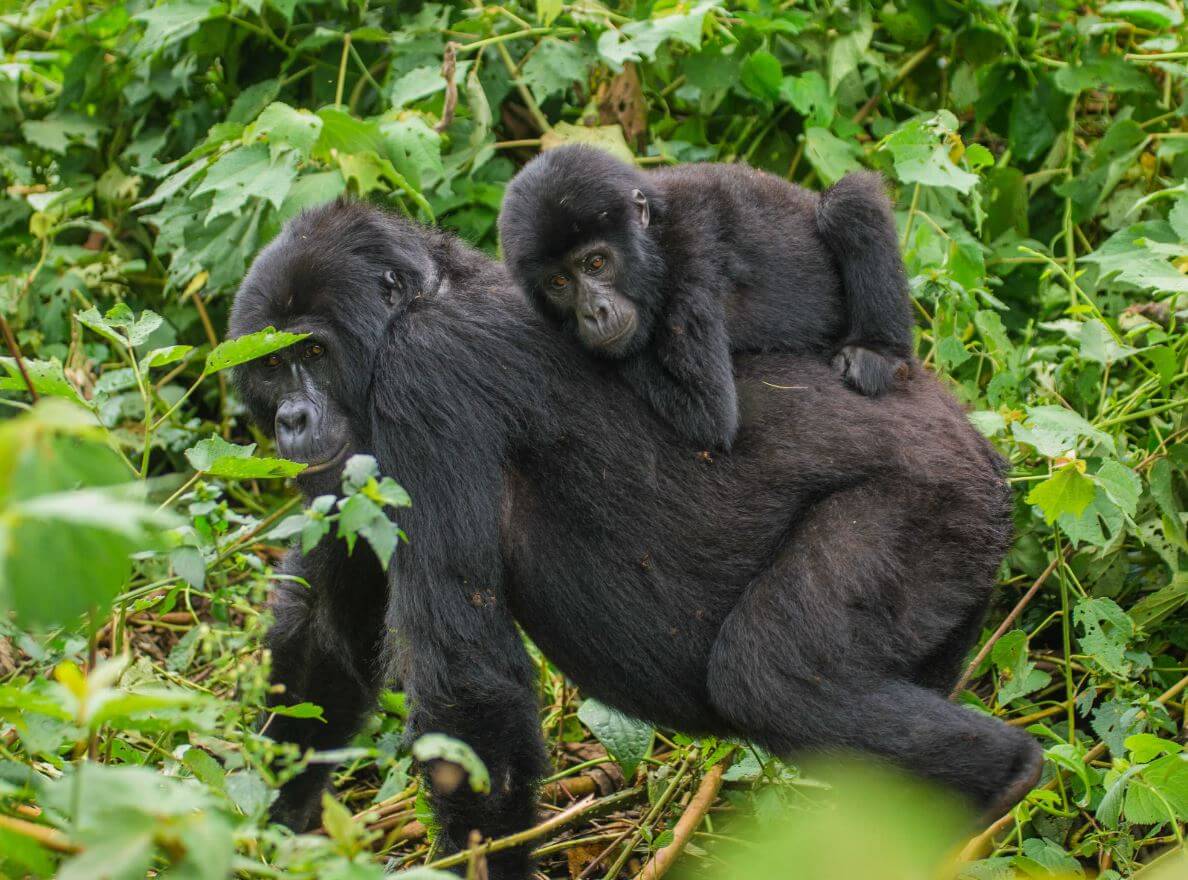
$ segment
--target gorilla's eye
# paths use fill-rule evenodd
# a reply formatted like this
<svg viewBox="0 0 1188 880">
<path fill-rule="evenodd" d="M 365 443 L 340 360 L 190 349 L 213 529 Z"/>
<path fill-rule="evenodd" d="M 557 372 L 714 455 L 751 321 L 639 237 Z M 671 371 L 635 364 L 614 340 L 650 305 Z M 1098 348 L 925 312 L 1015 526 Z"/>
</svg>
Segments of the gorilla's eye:
<svg viewBox="0 0 1188 880">
<path fill-rule="evenodd" d="M 606 258 L 601 254 L 592 254 L 586 261 L 586 268 L 588 272 L 596 273 L 602 270 L 606 263 Z"/>
<path fill-rule="evenodd" d="M 549 280 L 550 286 L 557 290 L 564 289 L 569 283 L 569 278 L 564 274 L 559 273 L 552 276 Z"/>
<path fill-rule="evenodd" d="M 266 363 L 268 367 L 279 367 L 282 363 L 282 358 L 279 354 L 273 353 L 266 358 Z"/>
<path fill-rule="evenodd" d="M 320 356 L 324 353 L 324 349 L 322 345 L 318 343 L 310 343 L 304 350 L 303 354 L 304 358 L 309 359 L 316 358 Z"/>
</svg>

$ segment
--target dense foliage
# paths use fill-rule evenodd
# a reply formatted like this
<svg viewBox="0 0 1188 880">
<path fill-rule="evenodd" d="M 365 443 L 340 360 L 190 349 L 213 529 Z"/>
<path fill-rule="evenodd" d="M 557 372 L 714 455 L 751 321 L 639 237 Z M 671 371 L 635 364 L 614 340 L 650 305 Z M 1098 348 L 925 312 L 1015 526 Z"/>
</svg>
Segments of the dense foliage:
<svg viewBox="0 0 1188 880">
<path fill-rule="evenodd" d="M 895 188 L 923 360 L 942 375 L 1011 462 L 1018 539 L 1001 575 L 1002 591 L 961 700 L 1032 730 L 1048 752 L 1043 786 L 968 848 L 952 872 L 966 878 L 1130 876 L 1182 841 L 1188 814 L 1185 687 L 1188 673 L 1185 402 L 1188 379 L 1182 298 L 1188 287 L 1188 54 L 1179 0 L 999 0 L 578 2 L 424 3 L 353 0 L 0 0 L 0 309 L 6 337 L 0 364 L 0 806 L 0 876 L 219 878 L 230 875 L 360 878 L 432 860 L 432 824 L 401 741 L 403 696 L 394 692 L 343 758 L 338 800 L 325 801 L 325 835 L 292 838 L 263 819 L 274 787 L 305 757 L 281 753 L 256 731 L 267 682 L 260 642 L 268 577 L 286 539 L 311 542 L 331 529 L 389 551 L 399 536 L 387 516 L 408 499 L 365 458 L 352 463 L 344 502 L 299 513 L 282 480 L 301 467 L 272 457 L 244 421 L 224 369 L 293 341 L 277 333 L 219 346 L 230 295 L 254 253 L 300 209 L 348 191 L 440 225 L 493 252 L 501 189 L 523 159 L 558 142 L 592 139 L 641 163 L 746 161 L 818 188 L 863 164 L 883 170 Z M 653 731 L 580 696 L 541 658 L 542 721 L 558 773 L 543 795 L 566 813 L 534 837 L 547 876 L 619 876 L 675 842 L 690 876 L 718 877 L 747 816 L 768 827 L 789 811 L 801 845 L 771 864 L 800 864 L 807 876 L 925 876 L 919 859 L 941 856 L 925 812 L 872 814 L 876 788 L 850 821 L 805 826 L 823 809 L 814 775 L 740 748 Z M 897 847 L 876 834 L 878 861 L 857 865 L 867 821 L 929 840 Z M 724 786 L 707 818 L 677 819 L 724 778 Z M 429 741 L 417 752 L 473 764 L 457 743 Z"/>
</svg>

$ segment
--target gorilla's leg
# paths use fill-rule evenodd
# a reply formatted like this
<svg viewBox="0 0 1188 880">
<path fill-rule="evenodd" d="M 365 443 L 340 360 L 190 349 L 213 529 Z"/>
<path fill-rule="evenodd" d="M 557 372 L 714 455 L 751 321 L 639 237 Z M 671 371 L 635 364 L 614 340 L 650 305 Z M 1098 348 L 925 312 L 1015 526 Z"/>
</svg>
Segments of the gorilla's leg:
<svg viewBox="0 0 1188 880">
<path fill-rule="evenodd" d="M 266 637 L 272 658 L 272 682 L 283 686 L 283 691 L 270 696 L 271 705 L 292 705 L 306 701 L 322 707 L 325 721 L 273 715 L 266 716 L 264 732 L 279 742 L 295 743 L 301 750 L 325 751 L 345 746 L 374 704 L 378 681 L 377 651 L 382 627 L 382 608 L 369 610 L 362 601 L 354 610 L 343 607 L 355 591 L 336 596 L 333 590 L 345 586 L 332 579 L 321 584 L 313 574 L 320 567 L 297 564 L 286 568 L 304 568 L 310 587 L 283 582 L 272 595 L 271 607 L 276 621 Z M 322 798 L 332 766 L 315 763 L 284 785 L 271 810 L 273 820 L 301 832 L 317 824 Z M 342 567 L 346 571 L 360 568 L 357 559 Z M 387 587 L 381 578 L 377 585 L 381 590 Z M 357 580 L 351 586 L 358 588 L 365 585 Z"/>
<path fill-rule="evenodd" d="M 724 623 L 710 655 L 708 686 L 715 709 L 741 734 L 778 754 L 839 749 L 873 754 L 965 795 L 979 812 L 1000 814 L 1028 791 L 1040 772 L 1042 752 L 1030 736 L 993 718 L 947 702 L 940 694 L 909 680 L 915 667 L 916 635 L 897 598 L 910 588 L 913 604 L 946 599 L 954 586 L 904 580 L 924 573 L 913 568 L 914 547 L 895 531 L 908 518 L 901 508 L 914 502 L 908 489 L 860 487 L 819 504 L 797 527 L 782 556 L 754 582 Z M 966 621 L 952 621 L 957 630 Z M 970 592 L 984 589 L 971 583 Z"/>
<path fill-rule="evenodd" d="M 409 567 L 400 588 L 393 593 L 395 613 L 391 624 L 401 672 L 410 701 L 409 734 L 414 738 L 430 733 L 443 734 L 468 744 L 486 766 L 490 782 L 489 791 L 475 791 L 469 779 L 452 766 L 435 760 L 422 767 L 440 830 L 438 842 L 445 854 L 467 847 L 474 830 L 486 839 L 498 838 L 530 827 L 536 820 L 537 781 L 548 767 L 539 726 L 534 669 L 503 597 L 492 590 L 463 591 L 451 583 L 435 584 L 432 590 L 417 577 L 414 565 Z M 489 880 L 525 880 L 530 874 L 529 846 L 489 854 L 487 862 Z"/>
</svg>

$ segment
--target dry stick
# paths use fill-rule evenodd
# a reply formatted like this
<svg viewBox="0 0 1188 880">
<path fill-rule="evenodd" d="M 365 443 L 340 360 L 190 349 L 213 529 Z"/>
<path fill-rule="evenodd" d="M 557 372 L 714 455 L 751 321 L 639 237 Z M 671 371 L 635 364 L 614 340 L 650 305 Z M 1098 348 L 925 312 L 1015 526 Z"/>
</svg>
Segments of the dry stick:
<svg viewBox="0 0 1188 880">
<path fill-rule="evenodd" d="M 538 825 L 520 832 L 488 842 L 478 848 L 483 854 L 487 854 L 513 848 L 545 835 L 576 820 L 586 813 L 596 809 L 603 809 L 631 799 L 643 793 L 643 787 L 635 787 L 601 799 L 587 798 L 580 801 L 570 808 Z M 456 866 L 467 863 L 475 849 L 463 851 L 427 864 L 426 868 L 438 869 Z"/>
<path fill-rule="evenodd" d="M 970 840 L 962 850 L 958 857 L 958 861 L 973 861 L 979 858 L 991 842 L 994 836 L 1011 825 L 1014 820 L 1013 809 L 991 825 L 984 831 Z M 1188 687 L 1188 675 L 1156 698 L 1155 702 L 1164 705 Z M 1100 742 L 1093 748 L 1087 752 L 1083 760 L 1086 764 L 1101 757 L 1107 749 L 1105 742 Z M 1056 788 L 1060 777 L 1058 772 L 1048 784 L 1042 787 L 1045 791 Z M 1146 717 L 1146 711 L 1141 711 L 1135 717 L 1136 722 Z"/>
<path fill-rule="evenodd" d="M 31 839 L 49 849 L 62 853 L 74 853 L 79 851 L 80 847 L 72 842 L 57 830 L 43 825 L 11 817 L 0 815 L 0 829 L 8 831 Z"/>
<path fill-rule="evenodd" d="M 440 133 L 444 132 L 453 121 L 458 100 L 458 92 L 456 80 L 456 54 L 461 45 L 455 41 L 448 41 L 445 47 L 442 68 L 442 75 L 446 83 L 446 92 L 442 114 L 438 123 L 433 127 L 435 132 Z"/>
<path fill-rule="evenodd" d="M 673 829 L 673 839 L 671 843 L 657 851 L 653 857 L 636 876 L 635 880 L 659 880 L 674 863 L 711 807 L 721 786 L 728 761 L 723 760 L 714 765 L 704 776 L 693 798 Z"/>
<path fill-rule="evenodd" d="M 13 358 L 34 402 L 38 401 L 39 397 L 25 365 L 18 343 L 4 315 L 0 313 L 0 330 L 2 330 L 6 345 Z"/>
<path fill-rule="evenodd" d="M 1050 563 L 999 626 L 970 663 L 951 693 L 950 698 L 956 698 L 964 689 L 978 667 L 989 654 L 995 644 L 1015 622 L 1021 613 L 1062 561 L 1064 555 L 1058 554 Z"/>
</svg>

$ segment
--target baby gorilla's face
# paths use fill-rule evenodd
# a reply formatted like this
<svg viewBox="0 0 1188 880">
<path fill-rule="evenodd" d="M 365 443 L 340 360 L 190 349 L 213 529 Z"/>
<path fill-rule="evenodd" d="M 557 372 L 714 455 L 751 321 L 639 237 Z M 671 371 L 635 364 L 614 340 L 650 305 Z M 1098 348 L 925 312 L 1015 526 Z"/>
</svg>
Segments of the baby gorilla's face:
<svg viewBox="0 0 1188 880">
<path fill-rule="evenodd" d="M 613 358 L 622 357 L 632 352 L 640 321 L 637 305 L 616 287 L 617 274 L 623 271 L 623 262 L 608 242 L 593 242 L 570 251 L 540 282 L 550 303 L 555 310 L 572 321 L 579 340 L 591 351 Z"/>
</svg>

